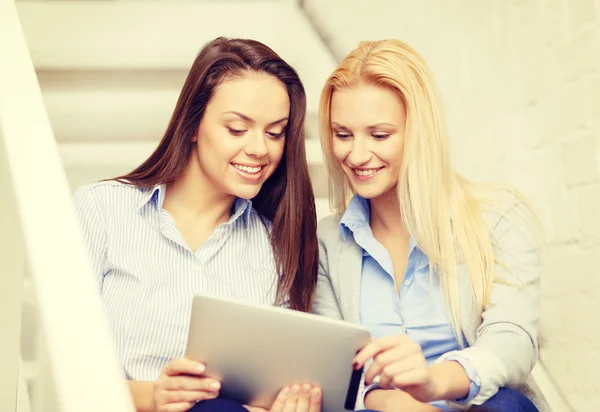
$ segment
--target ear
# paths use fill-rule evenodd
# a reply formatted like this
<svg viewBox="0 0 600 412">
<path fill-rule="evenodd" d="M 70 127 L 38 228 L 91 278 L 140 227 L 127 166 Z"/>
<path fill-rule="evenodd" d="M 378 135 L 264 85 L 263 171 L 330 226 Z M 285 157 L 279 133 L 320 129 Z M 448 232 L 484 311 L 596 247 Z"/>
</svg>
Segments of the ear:
<svg viewBox="0 0 600 412">
<path fill-rule="evenodd" d="M 198 139 L 196 138 L 198 137 L 197 134 L 193 136 L 191 140 L 192 143 L 196 143 Z"/>
</svg>

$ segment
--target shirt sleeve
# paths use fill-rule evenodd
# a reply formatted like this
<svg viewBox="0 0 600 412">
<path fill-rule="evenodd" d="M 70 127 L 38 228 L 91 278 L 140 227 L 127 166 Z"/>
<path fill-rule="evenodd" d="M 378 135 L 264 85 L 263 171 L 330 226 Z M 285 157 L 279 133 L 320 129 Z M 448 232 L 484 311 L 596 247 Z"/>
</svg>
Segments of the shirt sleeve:
<svg viewBox="0 0 600 412">
<path fill-rule="evenodd" d="M 364 387 L 359 396 L 356 409 L 361 410 L 366 409 L 365 404 L 365 400 L 366 396 L 370 391 L 378 389 L 382 389 L 378 383 L 374 383 L 372 384 Z"/>
<path fill-rule="evenodd" d="M 90 188 L 86 186 L 79 189 L 74 196 L 74 202 L 75 210 L 79 220 L 81 232 L 84 240 L 94 275 L 96 279 L 100 292 L 102 291 L 103 279 L 107 271 L 106 264 L 107 249 L 106 244 L 106 222 L 96 199 Z"/>
<path fill-rule="evenodd" d="M 469 402 L 476 396 L 479 394 L 481 387 L 481 382 L 477 372 L 472 364 L 469 359 L 456 353 L 447 357 L 444 361 L 455 361 L 459 363 L 464 369 L 467 375 L 471 382 L 469 392 L 466 397 L 465 397 L 451 401 L 454 403 L 460 404 L 464 403 L 465 404 Z"/>
</svg>

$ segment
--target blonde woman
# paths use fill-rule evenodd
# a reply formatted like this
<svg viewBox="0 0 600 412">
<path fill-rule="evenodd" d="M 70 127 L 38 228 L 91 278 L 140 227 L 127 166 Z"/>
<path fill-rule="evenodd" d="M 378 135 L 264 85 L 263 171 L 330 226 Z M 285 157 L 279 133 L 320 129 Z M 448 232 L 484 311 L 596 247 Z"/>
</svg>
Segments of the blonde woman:
<svg viewBox="0 0 600 412">
<path fill-rule="evenodd" d="M 330 175 L 332 206 L 337 213 L 319 222 L 320 272 L 313 312 L 366 325 L 375 339 L 355 357 L 355 367 L 365 369 L 361 400 L 368 409 L 426 411 L 465 409 L 478 405 L 474 410 L 499 411 L 545 411 L 545 403 L 532 388 L 528 378 L 538 356 L 537 342 L 540 294 L 539 225 L 523 198 L 511 189 L 471 183 L 452 170 L 440 101 L 427 65 L 413 49 L 398 40 L 363 42 L 344 59 L 325 84 L 321 99 L 321 139 Z"/>
</svg>

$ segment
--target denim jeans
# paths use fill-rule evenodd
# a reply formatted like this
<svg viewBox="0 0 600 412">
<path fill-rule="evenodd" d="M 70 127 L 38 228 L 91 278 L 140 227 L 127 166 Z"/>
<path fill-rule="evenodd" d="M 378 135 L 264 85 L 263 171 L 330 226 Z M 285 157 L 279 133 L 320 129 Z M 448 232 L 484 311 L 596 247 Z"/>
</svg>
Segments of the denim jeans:
<svg viewBox="0 0 600 412">
<path fill-rule="evenodd" d="M 189 412 L 247 412 L 247 409 L 238 403 L 237 402 L 222 398 L 218 398 L 213 400 L 203 401 L 196 404 Z M 368 412 L 367 410 L 362 412 Z"/>
<path fill-rule="evenodd" d="M 482 405 L 470 408 L 471 411 L 484 412 L 538 412 L 538 410 L 530 400 L 518 391 L 508 388 L 503 387 L 492 397 Z"/>
<path fill-rule="evenodd" d="M 538 410 L 529 399 L 517 391 L 507 388 L 500 388 L 497 394 L 481 405 L 470 408 L 470 411 L 483 412 L 538 412 Z M 212 400 L 199 402 L 188 412 L 247 412 L 247 409 L 237 402 L 222 398 Z M 375 412 L 370 410 L 364 410 L 360 412 Z"/>
</svg>

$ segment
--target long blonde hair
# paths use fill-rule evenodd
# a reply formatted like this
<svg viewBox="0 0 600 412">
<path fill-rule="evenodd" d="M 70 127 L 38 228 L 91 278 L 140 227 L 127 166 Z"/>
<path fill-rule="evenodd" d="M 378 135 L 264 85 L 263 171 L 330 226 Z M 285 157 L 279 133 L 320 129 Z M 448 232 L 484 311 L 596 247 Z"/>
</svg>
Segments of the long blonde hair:
<svg viewBox="0 0 600 412">
<path fill-rule="evenodd" d="M 372 84 L 397 92 L 403 100 L 406 108 L 405 147 L 397 189 L 400 211 L 405 227 L 415 242 L 429 258 L 431 275 L 436 271 L 440 280 L 446 310 L 460 344 L 464 345 L 460 324 L 458 269 L 460 264 L 466 264 L 470 279 L 471 291 L 471 303 L 479 318 L 489 299 L 491 287 L 494 282 L 496 265 L 500 262 L 494 248 L 498 246 L 483 215 L 488 210 L 506 211 L 501 206 L 499 193 L 511 193 L 528 205 L 521 195 L 512 189 L 489 185 L 478 185 L 468 181 L 453 170 L 451 166 L 446 128 L 437 89 L 426 63 L 420 55 L 408 45 L 398 40 L 385 40 L 362 43 L 343 60 L 327 81 L 321 95 L 320 108 L 320 134 L 330 178 L 330 205 L 335 212 L 344 213 L 352 189 L 333 154 L 330 110 L 333 91 L 363 83 Z M 533 217 L 530 207 L 526 206 L 523 211 Z"/>
</svg>

